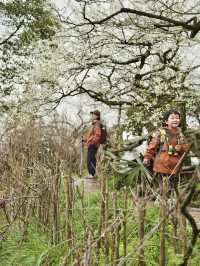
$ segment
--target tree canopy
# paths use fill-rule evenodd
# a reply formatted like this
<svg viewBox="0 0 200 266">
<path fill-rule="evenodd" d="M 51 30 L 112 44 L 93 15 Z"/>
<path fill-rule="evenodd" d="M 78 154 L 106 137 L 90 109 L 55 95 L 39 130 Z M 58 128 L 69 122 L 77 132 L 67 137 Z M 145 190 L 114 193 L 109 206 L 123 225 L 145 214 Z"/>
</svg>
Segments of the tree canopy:
<svg viewBox="0 0 200 266">
<path fill-rule="evenodd" d="M 34 60 L 34 52 L 35 46 L 44 41 L 49 40 L 54 36 L 59 27 L 60 24 L 51 7 L 48 1 L 34 0 L 28 1 L 15 0 L 11 1 L 0 1 L 0 14 L 2 27 L 0 41 L 0 56 L 1 68 L 0 72 L 1 82 L 1 111 L 7 111 L 15 103 L 14 99 L 18 98 L 23 89 L 22 87 L 26 85 L 29 77 L 26 73 L 31 67 Z"/>
<path fill-rule="evenodd" d="M 144 125 L 152 127 L 157 120 L 161 112 L 172 105 L 174 101 L 186 101 L 188 114 L 199 121 L 200 117 L 200 111 L 198 106 L 199 96 L 199 62 L 197 54 L 192 54 L 192 49 L 199 46 L 199 31 L 200 27 L 199 20 L 200 9 L 197 1 L 172 0 L 167 2 L 162 0 L 156 1 L 127 1 L 123 2 L 119 1 L 69 1 L 64 9 L 60 10 L 54 6 L 45 9 L 44 15 L 40 17 L 44 4 L 37 1 L 33 3 L 32 11 L 36 12 L 35 18 L 41 17 L 36 23 L 34 18 L 27 24 L 28 28 L 20 34 L 22 40 L 26 40 L 29 35 L 37 39 L 49 38 L 47 42 L 40 43 L 35 50 L 33 67 L 29 74 L 28 92 L 40 105 L 47 104 L 51 108 L 55 108 L 67 97 L 85 94 L 92 98 L 109 106 L 127 110 L 128 117 L 127 128 L 136 128 L 139 132 Z M 43 22 L 48 25 L 45 30 L 38 30 Z M 61 25 L 56 32 L 54 26 Z M 23 8 L 19 12 L 23 13 Z M 31 29 L 35 29 L 34 34 Z"/>
</svg>

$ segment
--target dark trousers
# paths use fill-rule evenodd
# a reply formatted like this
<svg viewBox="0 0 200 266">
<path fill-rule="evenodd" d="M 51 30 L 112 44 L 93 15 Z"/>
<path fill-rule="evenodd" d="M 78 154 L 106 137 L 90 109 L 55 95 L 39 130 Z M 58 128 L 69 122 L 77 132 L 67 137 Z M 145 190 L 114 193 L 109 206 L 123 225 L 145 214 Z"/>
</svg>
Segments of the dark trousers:
<svg viewBox="0 0 200 266">
<path fill-rule="evenodd" d="M 177 185 L 178 181 L 178 177 L 174 175 L 162 173 L 156 173 L 156 175 L 154 177 L 154 182 L 155 180 L 157 184 L 158 184 L 164 180 L 165 178 L 168 182 L 168 185 L 169 189 L 175 189 L 173 188 Z"/>
<path fill-rule="evenodd" d="M 165 186 L 165 193 L 167 198 L 170 198 L 171 195 L 178 183 L 178 178 L 177 176 L 163 173 L 156 173 L 155 177 L 154 175 L 154 180 L 153 185 L 157 187 L 159 186 L 160 192 L 162 194 L 163 194 L 163 190 Z"/>
<path fill-rule="evenodd" d="M 87 166 L 89 174 L 91 174 L 93 176 L 95 175 L 96 167 L 96 154 L 98 149 L 95 144 L 93 144 L 88 147 L 87 158 Z"/>
</svg>

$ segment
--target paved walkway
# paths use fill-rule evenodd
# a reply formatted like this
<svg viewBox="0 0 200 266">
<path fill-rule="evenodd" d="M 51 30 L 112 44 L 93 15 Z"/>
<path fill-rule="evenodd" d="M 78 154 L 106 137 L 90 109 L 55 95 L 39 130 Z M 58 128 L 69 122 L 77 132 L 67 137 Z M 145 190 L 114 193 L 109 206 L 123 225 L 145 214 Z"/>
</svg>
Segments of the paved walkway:
<svg viewBox="0 0 200 266">
<path fill-rule="evenodd" d="M 74 182 L 74 186 L 76 187 L 83 188 L 85 193 L 88 194 L 90 194 L 100 191 L 100 182 L 98 180 L 90 178 L 85 177 L 79 178 L 75 177 L 73 178 Z"/>
<path fill-rule="evenodd" d="M 189 213 L 192 215 L 195 220 L 199 230 L 200 230 L 200 208 L 189 208 Z"/>
</svg>

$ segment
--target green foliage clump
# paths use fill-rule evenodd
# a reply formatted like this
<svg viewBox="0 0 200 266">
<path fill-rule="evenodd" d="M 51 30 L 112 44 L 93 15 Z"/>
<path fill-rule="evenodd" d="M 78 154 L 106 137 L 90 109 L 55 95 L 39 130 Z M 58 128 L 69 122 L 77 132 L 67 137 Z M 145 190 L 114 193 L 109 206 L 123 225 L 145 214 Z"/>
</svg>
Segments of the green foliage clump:
<svg viewBox="0 0 200 266">
<path fill-rule="evenodd" d="M 1 265 L 13 266 L 32 265 L 37 265 L 36 263 L 41 254 L 41 253 L 45 252 L 48 248 L 48 239 L 45 235 L 40 233 L 33 229 L 29 231 L 29 235 L 26 241 L 22 241 L 22 235 L 21 235 L 19 230 L 15 229 L 13 229 L 8 237 L 8 239 L 2 244 L 0 252 L 1 261 Z"/>
<path fill-rule="evenodd" d="M 6 2 L 1 4 L 1 13 L 4 18 L 4 24 L 9 26 L 13 28 L 20 28 L 19 32 L 17 32 L 17 36 L 19 37 L 18 42 L 21 45 L 25 45 L 30 44 L 33 40 L 44 39 L 48 39 L 56 33 L 56 29 L 60 26 L 58 20 L 49 5 L 47 1 L 36 0 L 26 1 L 16 0 Z M 12 38 L 15 39 L 17 38 Z"/>
</svg>

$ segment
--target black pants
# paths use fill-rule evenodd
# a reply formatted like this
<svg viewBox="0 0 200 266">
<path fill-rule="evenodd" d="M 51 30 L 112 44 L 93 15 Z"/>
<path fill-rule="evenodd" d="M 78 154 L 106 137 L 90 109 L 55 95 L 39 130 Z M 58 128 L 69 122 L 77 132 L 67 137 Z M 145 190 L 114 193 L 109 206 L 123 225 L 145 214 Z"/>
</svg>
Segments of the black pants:
<svg viewBox="0 0 200 266">
<path fill-rule="evenodd" d="M 164 182 L 165 182 L 167 190 L 165 193 L 167 198 L 170 198 L 170 196 L 174 190 L 178 183 L 178 177 L 176 175 L 172 175 L 163 173 L 157 173 L 154 175 L 153 186 L 155 187 L 159 187 L 160 191 L 160 193 L 164 193 L 163 192 L 164 185 L 163 187 Z"/>
<path fill-rule="evenodd" d="M 93 176 L 95 175 L 96 167 L 96 154 L 98 149 L 95 144 L 93 144 L 88 147 L 87 158 L 87 166 L 89 174 L 91 174 Z"/>
<path fill-rule="evenodd" d="M 154 179 L 155 183 L 159 184 L 161 182 L 166 178 L 168 181 L 168 185 L 170 189 L 173 189 L 178 182 L 178 178 L 177 176 L 163 173 L 156 173 L 156 176 L 155 174 Z"/>
</svg>

